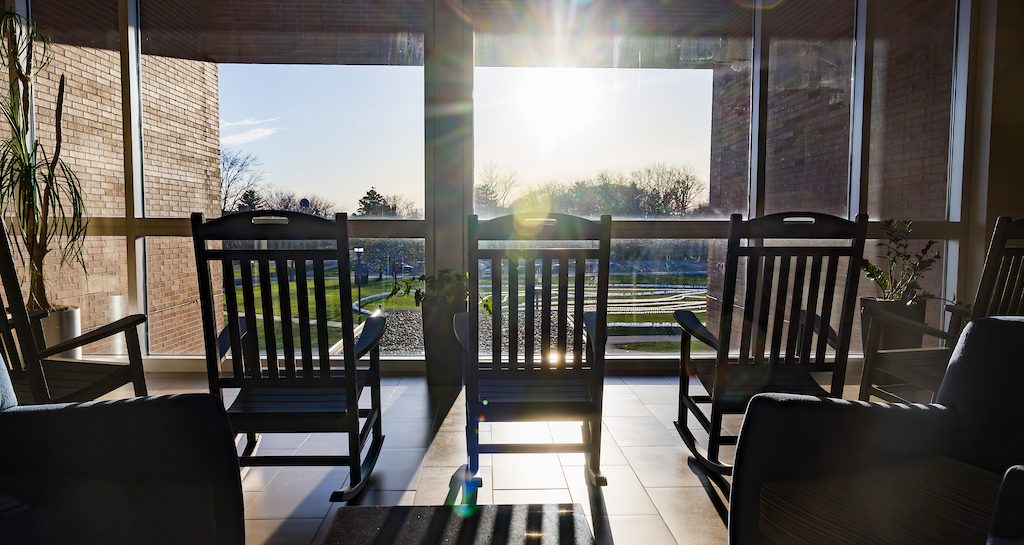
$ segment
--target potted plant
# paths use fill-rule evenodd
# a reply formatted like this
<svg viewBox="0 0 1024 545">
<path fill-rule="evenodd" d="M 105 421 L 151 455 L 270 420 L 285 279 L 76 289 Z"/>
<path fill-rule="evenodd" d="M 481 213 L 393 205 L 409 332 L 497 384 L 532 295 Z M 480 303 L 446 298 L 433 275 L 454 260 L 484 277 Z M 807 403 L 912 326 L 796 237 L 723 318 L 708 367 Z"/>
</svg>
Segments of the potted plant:
<svg viewBox="0 0 1024 545">
<path fill-rule="evenodd" d="M 62 159 L 62 120 L 66 78 L 61 74 L 57 91 L 52 154 L 37 138 L 32 99 L 36 74 L 50 62 L 50 39 L 15 12 L 5 12 L 0 18 L 0 49 L 9 70 L 8 95 L 0 100 L 0 112 L 7 124 L 6 139 L 0 145 L 0 207 L 6 220 L 13 220 L 14 242 L 29 278 L 27 306 L 31 314 L 47 316 L 42 322 L 45 341 L 52 343 L 81 335 L 79 309 L 52 303 L 47 292 L 47 258 L 52 253 L 59 253 L 61 266 L 72 264 L 85 268 L 82 252 L 87 227 L 80 181 L 74 171 Z M 68 355 L 80 356 L 80 350 Z"/>
<path fill-rule="evenodd" d="M 880 292 L 880 298 L 861 298 L 862 312 L 862 330 L 866 336 L 869 324 L 864 310 L 879 310 L 924 323 L 926 300 L 933 297 L 920 286 L 920 278 L 939 261 L 940 257 L 935 240 L 928 240 L 917 253 L 910 249 L 910 236 L 913 229 L 912 222 L 889 219 L 882 223 L 887 238 L 878 245 L 884 249 L 884 262 L 877 264 L 865 259 L 863 267 L 867 277 L 876 284 Z M 920 347 L 922 335 L 894 327 L 882 327 L 879 348 L 890 349 Z"/>
<path fill-rule="evenodd" d="M 412 295 L 417 306 L 422 306 L 423 328 L 427 379 L 430 386 L 449 386 L 458 387 L 462 385 L 464 364 L 462 352 L 454 332 L 453 319 L 456 314 L 467 310 L 468 300 L 467 275 L 449 269 L 439 270 L 436 276 L 423 276 L 413 279 L 404 279 L 395 284 L 387 298 L 399 295 L 407 296 Z M 416 287 L 417 281 L 423 281 L 424 287 Z"/>
</svg>

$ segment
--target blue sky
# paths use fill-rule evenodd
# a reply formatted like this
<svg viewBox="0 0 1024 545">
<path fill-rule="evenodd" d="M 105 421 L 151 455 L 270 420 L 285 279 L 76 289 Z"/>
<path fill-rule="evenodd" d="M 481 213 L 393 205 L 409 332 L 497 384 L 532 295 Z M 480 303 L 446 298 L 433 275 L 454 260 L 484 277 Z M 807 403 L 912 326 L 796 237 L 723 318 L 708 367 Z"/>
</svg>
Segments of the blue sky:
<svg viewBox="0 0 1024 545">
<path fill-rule="evenodd" d="M 474 76 L 475 160 L 478 169 L 487 162 L 516 173 L 520 189 L 548 181 L 567 181 L 608 169 L 626 172 L 656 162 L 689 166 L 706 183 L 710 173 L 711 70 L 508 68 L 477 68 Z M 384 194 L 400 193 L 421 207 L 423 200 L 423 67 L 408 67 L 220 64 L 221 145 L 253 153 L 261 159 L 267 183 L 303 194 L 318 194 L 333 200 L 342 210 L 354 211 L 359 198 L 373 185 Z"/>
</svg>

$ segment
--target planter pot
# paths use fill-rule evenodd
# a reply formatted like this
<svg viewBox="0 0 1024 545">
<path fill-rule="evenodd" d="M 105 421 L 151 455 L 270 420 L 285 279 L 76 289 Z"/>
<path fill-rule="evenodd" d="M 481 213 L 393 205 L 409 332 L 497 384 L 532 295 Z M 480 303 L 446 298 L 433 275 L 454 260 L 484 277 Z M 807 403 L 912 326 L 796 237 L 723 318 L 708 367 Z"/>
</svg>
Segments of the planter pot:
<svg viewBox="0 0 1024 545">
<path fill-rule="evenodd" d="M 462 351 L 454 333 L 453 320 L 456 313 L 466 311 L 465 303 L 451 304 L 444 300 L 438 301 L 428 299 L 423 302 L 423 322 L 426 374 L 428 385 L 432 387 L 461 387 L 463 383 L 464 360 Z"/>
<path fill-rule="evenodd" d="M 879 310 L 921 323 L 925 323 L 926 302 L 922 301 L 909 305 L 904 304 L 898 301 L 883 300 L 872 298 L 861 298 L 862 316 L 862 335 L 866 338 L 870 323 L 869 318 L 864 314 L 864 309 Z M 879 349 L 888 349 L 918 348 L 922 346 L 922 334 L 911 332 L 904 329 L 885 324 L 881 329 L 881 336 L 879 340 Z"/>
<path fill-rule="evenodd" d="M 80 308 L 53 312 L 44 318 L 40 322 L 44 340 L 48 346 L 64 341 L 69 340 L 81 335 L 81 329 Z M 79 347 L 59 354 L 55 357 L 75 359 L 82 359 L 82 349 Z"/>
</svg>

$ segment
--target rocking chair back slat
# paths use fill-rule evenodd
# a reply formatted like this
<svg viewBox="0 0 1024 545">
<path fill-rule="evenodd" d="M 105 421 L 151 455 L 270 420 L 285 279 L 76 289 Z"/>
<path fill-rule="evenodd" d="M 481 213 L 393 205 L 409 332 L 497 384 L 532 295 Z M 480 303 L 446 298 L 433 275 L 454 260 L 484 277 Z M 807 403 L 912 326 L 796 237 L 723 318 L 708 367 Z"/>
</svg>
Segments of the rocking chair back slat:
<svg viewBox="0 0 1024 545">
<path fill-rule="evenodd" d="M 545 365 L 550 361 L 551 339 L 551 290 L 552 262 L 550 257 L 546 257 L 542 259 L 541 272 L 541 297 L 542 301 L 541 306 L 541 365 Z"/>
<path fill-rule="evenodd" d="M 839 258 L 833 256 L 828 258 L 828 263 L 826 269 L 826 275 L 824 284 L 821 316 L 831 316 L 837 280 L 839 264 Z M 828 347 L 828 335 L 819 335 L 817 343 L 816 358 L 817 361 L 824 361 Z"/>
<path fill-rule="evenodd" d="M 532 367 L 534 363 L 536 336 L 535 338 L 535 330 L 537 326 L 535 317 L 536 309 L 536 263 L 534 259 L 525 261 L 524 271 L 525 277 L 524 287 L 525 291 L 524 298 L 525 307 L 524 320 L 524 358 L 526 367 Z"/>
<path fill-rule="evenodd" d="M 237 311 L 237 296 L 235 284 L 234 262 L 230 260 L 221 260 L 221 266 L 226 309 L 236 309 L 235 312 L 227 312 L 227 326 L 230 342 L 230 353 L 233 376 L 240 377 L 244 376 L 243 367 L 243 354 L 241 346 L 241 328 Z"/>
<path fill-rule="evenodd" d="M 307 261 L 302 259 L 295 262 L 296 285 L 295 292 L 297 305 L 300 345 L 300 352 L 302 373 L 304 377 L 311 377 L 313 373 L 312 350 L 312 344 L 310 326 L 309 299 L 309 293 L 307 279 Z"/>
<path fill-rule="evenodd" d="M 573 318 L 575 326 L 573 329 L 573 357 L 575 362 L 583 361 L 583 349 L 584 341 L 583 337 L 584 329 L 581 325 L 584 318 L 585 296 L 586 260 L 578 257 L 574 261 L 575 281 L 574 292 L 575 298 L 573 304 L 574 313 Z"/>
<path fill-rule="evenodd" d="M 502 313 L 502 291 L 501 286 L 502 264 L 502 260 L 498 258 L 492 258 L 490 261 L 491 268 L 492 304 L 492 311 L 491 315 L 492 321 L 492 362 L 494 367 L 497 368 L 501 365 L 502 341 L 501 317 Z"/>
<path fill-rule="evenodd" d="M 569 315 L 568 308 L 568 259 L 563 256 L 558 261 L 558 292 L 557 351 L 558 365 L 564 365 L 566 361 L 566 355 L 568 347 L 567 341 L 568 319 Z M 580 322 L 575 325 L 580 328 Z"/>
<path fill-rule="evenodd" d="M 263 319 L 263 329 L 266 348 L 266 363 L 269 379 L 279 378 L 277 343 L 274 320 Z M 269 260 L 259 261 L 259 284 L 261 288 L 261 301 L 262 309 L 267 309 L 266 314 L 271 316 L 275 315 L 274 310 L 273 290 L 265 287 L 273 287 L 271 277 Z"/>
<path fill-rule="evenodd" d="M 520 258 L 517 256 L 510 256 L 509 260 L 508 275 L 508 323 L 509 339 L 508 346 L 509 362 L 518 362 L 519 329 L 519 305 L 518 300 L 519 280 L 519 268 Z"/>
<path fill-rule="evenodd" d="M 283 259 L 275 259 L 276 267 L 281 318 L 280 322 L 282 331 L 283 360 L 285 365 L 285 378 L 290 379 L 296 378 L 296 364 L 293 331 L 293 323 L 292 318 L 289 273 L 288 261 Z"/>
</svg>

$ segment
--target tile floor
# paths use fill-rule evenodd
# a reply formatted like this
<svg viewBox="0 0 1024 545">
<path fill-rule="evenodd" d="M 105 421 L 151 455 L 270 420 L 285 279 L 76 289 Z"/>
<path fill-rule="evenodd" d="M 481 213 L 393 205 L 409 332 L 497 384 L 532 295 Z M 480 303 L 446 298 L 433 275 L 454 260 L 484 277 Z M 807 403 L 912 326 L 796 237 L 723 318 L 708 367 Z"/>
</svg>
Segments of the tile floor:
<svg viewBox="0 0 1024 545">
<path fill-rule="evenodd" d="M 479 503 L 525 503 L 576 502 L 582 505 L 600 543 L 656 545 L 667 544 L 713 544 L 726 542 L 726 528 L 718 509 L 725 509 L 718 490 L 708 484 L 689 459 L 689 454 L 673 427 L 678 389 L 673 377 L 609 377 L 605 384 L 603 470 L 609 484 L 597 491 L 586 486 L 582 454 L 523 454 L 483 455 L 480 470 L 484 485 L 477 495 Z M 450 482 L 458 467 L 465 463 L 464 402 L 458 398 L 432 438 L 426 381 L 420 376 L 392 376 L 383 378 L 382 395 L 385 444 L 366 491 L 356 503 L 368 505 L 441 504 L 450 501 Z M 328 502 L 329 493 L 347 480 L 346 468 L 284 468 L 262 467 L 248 469 L 243 480 L 247 541 L 250 545 L 316 543 L 325 519 L 342 505 Z M 580 441 L 580 425 L 572 423 L 483 424 L 481 441 L 565 442 Z M 341 434 L 268 434 L 263 437 L 259 454 L 342 454 L 347 450 Z M 159 373 L 146 376 L 152 395 L 206 391 L 205 373 Z M 738 428 L 739 422 L 727 420 L 727 428 Z M 111 397 L 120 397 L 131 392 L 116 392 Z"/>
</svg>

